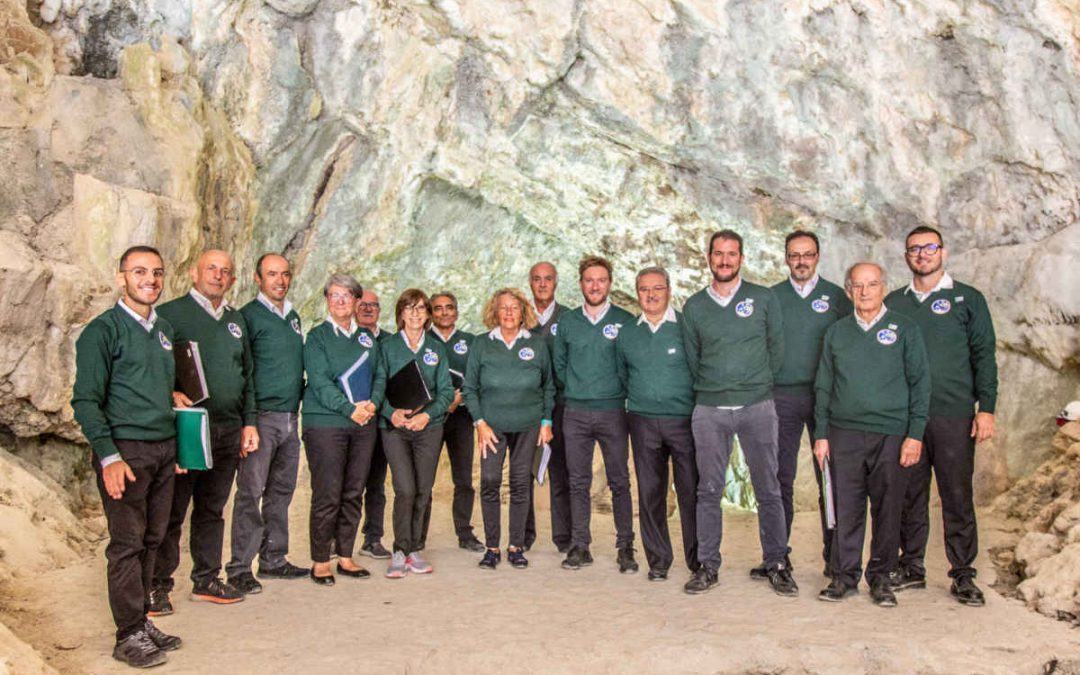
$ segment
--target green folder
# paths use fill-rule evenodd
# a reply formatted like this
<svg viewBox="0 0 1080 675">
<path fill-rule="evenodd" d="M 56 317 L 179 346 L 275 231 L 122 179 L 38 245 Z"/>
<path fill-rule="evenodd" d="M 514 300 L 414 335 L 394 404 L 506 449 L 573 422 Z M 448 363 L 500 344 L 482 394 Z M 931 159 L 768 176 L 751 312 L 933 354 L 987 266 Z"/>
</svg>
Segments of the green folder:
<svg viewBox="0 0 1080 675">
<path fill-rule="evenodd" d="M 209 421 L 207 409 L 198 407 L 174 408 L 176 414 L 177 446 L 177 462 L 181 468 L 191 470 L 207 470 L 213 468 L 213 461 L 209 430 Z"/>
</svg>

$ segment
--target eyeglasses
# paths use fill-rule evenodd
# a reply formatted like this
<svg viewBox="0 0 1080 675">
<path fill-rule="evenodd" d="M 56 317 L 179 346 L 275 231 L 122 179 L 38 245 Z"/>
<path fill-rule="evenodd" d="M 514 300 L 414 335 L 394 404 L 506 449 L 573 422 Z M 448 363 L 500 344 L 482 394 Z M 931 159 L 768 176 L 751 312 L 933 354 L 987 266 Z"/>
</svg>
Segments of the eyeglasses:
<svg viewBox="0 0 1080 675">
<path fill-rule="evenodd" d="M 327 294 L 327 297 L 330 301 L 338 303 L 339 302 L 348 302 L 354 300 L 355 296 L 351 293 L 345 292 L 335 292 Z"/>
<path fill-rule="evenodd" d="M 403 308 L 403 313 L 409 313 L 418 314 L 426 312 L 426 306 L 421 303 L 412 305 L 408 305 Z"/>
<path fill-rule="evenodd" d="M 865 284 L 861 283 L 848 283 L 847 288 L 855 292 L 859 292 L 864 289 L 869 290 L 875 290 L 883 286 L 882 282 L 878 281 L 874 281 Z"/>
<path fill-rule="evenodd" d="M 153 276 L 156 279 L 164 278 L 165 272 L 163 268 L 155 268 L 151 270 L 143 267 L 135 267 L 122 271 L 131 274 L 136 277 L 144 277 L 149 274 Z"/>
<path fill-rule="evenodd" d="M 813 260 L 818 256 L 818 252 L 798 253 L 793 252 L 786 255 L 788 261 L 796 262 L 800 260 Z"/>
<path fill-rule="evenodd" d="M 930 244 L 909 246 L 905 249 L 907 254 L 912 257 L 917 257 L 920 253 L 924 253 L 928 256 L 932 256 L 942 249 L 942 245 L 932 243 Z"/>
</svg>

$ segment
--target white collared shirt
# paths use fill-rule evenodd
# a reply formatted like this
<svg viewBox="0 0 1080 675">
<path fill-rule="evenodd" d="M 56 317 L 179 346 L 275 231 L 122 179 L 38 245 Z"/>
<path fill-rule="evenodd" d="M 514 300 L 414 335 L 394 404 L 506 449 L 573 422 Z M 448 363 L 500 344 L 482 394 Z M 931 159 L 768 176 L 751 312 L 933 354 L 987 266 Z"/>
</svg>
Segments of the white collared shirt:
<svg viewBox="0 0 1080 675">
<path fill-rule="evenodd" d="M 914 279 L 910 283 L 906 290 L 905 288 L 905 293 L 912 292 L 920 303 L 924 302 L 929 296 L 943 289 L 953 289 L 954 283 L 948 272 L 944 272 L 941 279 L 931 290 L 924 293 L 916 290 L 914 284 Z"/>
<path fill-rule="evenodd" d="M 216 309 L 210 300 L 204 296 L 193 287 L 188 293 L 195 301 L 202 308 L 216 321 L 220 321 L 222 318 L 226 309 L 230 309 L 228 305 L 223 299 Z"/>
<path fill-rule="evenodd" d="M 677 323 L 677 316 L 675 310 L 669 305 L 660 321 L 654 325 L 651 321 L 649 321 L 644 313 L 640 316 L 637 322 L 638 325 L 645 323 L 650 329 L 653 334 L 657 333 L 665 322 Z"/>
<path fill-rule="evenodd" d="M 157 319 L 156 311 L 151 307 L 148 318 L 145 319 L 124 303 L 123 299 L 119 299 L 116 304 L 125 311 L 143 328 L 148 332 L 151 332 Z"/>
<path fill-rule="evenodd" d="M 511 342 L 507 342 L 503 337 L 501 328 L 497 326 L 488 333 L 489 338 L 493 340 L 498 340 L 504 344 L 508 350 L 513 348 L 513 346 L 519 339 L 527 339 L 532 336 L 529 331 L 521 327 Z"/>
<path fill-rule="evenodd" d="M 857 323 L 861 329 L 865 332 L 869 331 L 885 314 L 887 310 L 886 306 L 883 303 L 879 311 L 874 318 L 867 322 L 867 321 L 862 320 L 857 311 L 854 314 Z"/>
<path fill-rule="evenodd" d="M 741 276 L 738 282 L 729 295 L 721 295 L 713 288 L 713 284 L 711 282 L 706 288 L 708 295 L 718 304 L 722 307 L 726 308 L 734 298 L 741 288 L 742 281 Z"/>
<path fill-rule="evenodd" d="M 607 300 L 600 311 L 594 319 L 586 310 L 586 305 L 583 304 L 581 310 L 585 318 L 594 326 L 599 324 L 603 319 L 605 317 L 611 306 L 610 300 Z"/>
<path fill-rule="evenodd" d="M 415 350 L 409 343 L 408 338 L 404 329 L 401 329 L 398 334 L 401 336 L 407 348 L 415 354 L 420 352 L 424 344 L 426 337 L 427 331 L 423 331 L 421 334 L 420 339 Z"/>
<path fill-rule="evenodd" d="M 348 331 L 340 327 L 340 326 L 328 312 L 326 320 L 332 327 L 335 334 L 350 338 L 354 335 L 359 328 L 355 320 L 355 317 L 350 317 L 350 325 Z"/>
<path fill-rule="evenodd" d="M 257 300 L 275 315 L 284 320 L 293 309 L 291 302 L 287 299 L 284 299 L 283 308 L 279 310 L 277 306 L 263 293 L 260 291 L 257 295 Z"/>
<path fill-rule="evenodd" d="M 451 330 L 449 336 L 444 337 L 442 333 L 438 328 L 433 326 L 432 331 L 440 340 L 447 344 L 448 344 L 454 335 L 457 331 L 456 327 Z"/>
<path fill-rule="evenodd" d="M 539 324 L 542 325 L 546 325 L 550 320 L 554 314 L 557 302 L 553 299 L 546 309 L 542 313 L 536 306 L 535 301 L 533 301 L 533 307 L 536 312 Z"/>
<path fill-rule="evenodd" d="M 793 278 L 789 276 L 789 280 L 795 291 L 801 298 L 805 299 L 812 293 L 818 282 L 820 277 L 816 272 L 813 277 L 809 280 L 801 287 L 798 284 Z"/>
</svg>

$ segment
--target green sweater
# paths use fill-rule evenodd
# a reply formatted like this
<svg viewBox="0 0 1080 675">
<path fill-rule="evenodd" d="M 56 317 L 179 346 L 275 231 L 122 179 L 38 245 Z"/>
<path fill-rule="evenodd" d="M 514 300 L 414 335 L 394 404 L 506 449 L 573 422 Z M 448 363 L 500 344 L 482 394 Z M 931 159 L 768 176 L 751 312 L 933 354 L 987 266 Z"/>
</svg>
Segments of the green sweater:
<svg viewBox="0 0 1080 675">
<path fill-rule="evenodd" d="M 393 335 L 380 343 L 380 357 L 376 374 L 376 387 L 384 392 L 386 381 L 396 373 L 411 360 L 417 362 L 424 380 L 433 399 L 422 411 L 430 416 L 429 426 L 443 424 L 447 409 L 454 397 L 454 391 L 449 373 L 446 351 L 442 341 L 425 334 L 417 353 L 413 353 L 407 344 L 403 331 Z M 394 410 L 388 401 L 384 401 L 381 407 L 382 420 L 379 425 L 383 428 L 392 428 L 390 423 Z"/>
<path fill-rule="evenodd" d="M 581 307 L 561 313 L 556 335 L 553 359 L 556 382 L 561 383 L 567 408 L 590 410 L 616 410 L 625 408 L 626 391 L 619 378 L 615 355 L 615 343 L 620 330 L 633 322 L 635 318 L 624 310 L 612 304 L 600 322 L 594 326 L 586 317 Z"/>
<path fill-rule="evenodd" d="M 452 334 L 448 341 L 444 341 L 434 328 L 430 328 L 429 334 L 431 338 L 443 344 L 448 360 L 448 368 L 464 376 L 470 356 L 470 350 L 476 335 L 457 329 Z"/>
<path fill-rule="evenodd" d="M 801 298 L 788 278 L 772 287 L 772 289 L 780 303 L 783 318 L 784 350 L 781 367 L 775 378 L 775 389 L 808 394 L 812 393 L 815 376 L 825 332 L 831 324 L 854 311 L 852 304 L 842 288 L 820 277 L 809 297 Z"/>
<path fill-rule="evenodd" d="M 665 321 L 654 334 L 646 322 L 638 320 L 623 328 L 616 342 L 616 352 L 620 379 L 628 392 L 627 411 L 649 417 L 676 418 L 689 418 L 694 406 L 693 385 L 684 350 L 681 315 L 676 314 L 676 322 Z"/>
<path fill-rule="evenodd" d="M 743 280 L 737 294 L 726 307 L 722 307 L 703 289 L 689 298 L 683 308 L 683 333 L 688 365 L 693 378 L 697 404 L 707 406 L 746 406 L 771 398 L 773 394 L 774 377 L 781 367 L 784 348 L 782 310 L 775 294 L 768 288 Z"/>
<path fill-rule="evenodd" d="M 382 403 L 384 391 L 376 377 L 381 347 L 367 330 L 360 328 L 350 337 L 335 329 L 332 321 L 326 319 L 309 332 L 303 348 L 304 366 L 308 380 L 303 399 L 303 425 L 314 427 L 351 427 L 357 424 L 350 418 L 356 406 L 350 403 L 339 382 L 338 378 L 366 353 L 371 366 L 372 380 L 371 402 L 378 408 Z"/>
<path fill-rule="evenodd" d="M 555 307 L 551 316 L 546 323 L 539 323 L 532 332 L 541 334 L 544 339 L 550 355 L 554 355 L 554 345 L 558 329 L 558 324 L 563 313 L 569 310 L 567 307 L 556 302 Z M 556 392 L 555 397 L 556 405 L 562 406 L 565 401 L 564 393 L 560 384 L 557 379 L 555 380 Z"/>
<path fill-rule="evenodd" d="M 247 338 L 252 355 L 256 408 L 261 411 L 284 412 L 297 412 L 304 389 L 304 342 L 299 315 L 292 309 L 283 320 L 256 298 L 240 309 L 248 328 Z"/>
<path fill-rule="evenodd" d="M 540 424 L 543 419 L 551 419 L 554 402 L 554 387 L 550 356 L 543 334 L 530 332 L 528 337 L 519 338 L 510 349 L 500 339 L 481 334 L 474 342 L 463 389 L 464 402 L 477 420 L 482 419 L 498 432 L 519 432 Z"/>
<path fill-rule="evenodd" d="M 245 320 L 240 312 L 227 305 L 220 321 L 214 319 L 188 293 L 161 306 L 157 311 L 174 326 L 177 341 L 197 341 L 210 397 L 199 404 L 207 409 L 211 424 L 229 426 L 252 426 L 256 424 L 257 414 L 255 404 L 253 369 L 250 352 L 244 336 L 247 331 Z"/>
<path fill-rule="evenodd" d="M 918 324 L 903 314 L 890 309 L 867 331 L 863 331 L 852 314 L 836 322 L 826 332 L 821 359 L 815 379 L 815 441 L 827 437 L 829 423 L 845 429 L 922 439 L 928 416 L 931 377 L 924 343 Z"/>
<path fill-rule="evenodd" d="M 115 440 L 163 441 L 175 437 L 175 424 L 171 394 L 175 377 L 175 364 L 173 352 L 173 327 L 160 315 L 149 333 L 122 308 L 114 305 L 89 323 L 76 342 L 76 374 L 71 403 L 75 417 L 98 458 L 102 459 L 118 453 Z"/>
<path fill-rule="evenodd" d="M 913 293 L 905 292 L 906 287 L 892 292 L 886 299 L 887 306 L 911 317 L 920 327 L 925 340 L 932 374 L 930 408 L 931 414 L 950 417 L 971 417 L 977 403 L 980 412 L 995 413 L 997 393 L 996 336 L 990 313 L 984 296 L 972 286 L 955 282 L 953 289 L 941 289 L 920 303 Z"/>
</svg>

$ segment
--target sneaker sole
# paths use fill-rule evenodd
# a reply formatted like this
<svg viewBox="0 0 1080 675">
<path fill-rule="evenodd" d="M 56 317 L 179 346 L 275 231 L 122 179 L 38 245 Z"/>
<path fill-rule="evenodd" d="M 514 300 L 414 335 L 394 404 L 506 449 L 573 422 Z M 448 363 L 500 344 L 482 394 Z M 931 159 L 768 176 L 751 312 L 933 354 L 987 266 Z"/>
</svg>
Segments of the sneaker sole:
<svg viewBox="0 0 1080 675">
<path fill-rule="evenodd" d="M 385 577 L 391 579 L 398 579 L 403 578 L 407 576 L 407 571 L 403 571 L 399 572 L 395 571 L 396 572 L 389 572 L 385 573 Z"/>
<path fill-rule="evenodd" d="M 886 608 L 894 608 L 898 606 L 898 603 L 895 601 L 874 601 L 873 605 L 874 604 L 879 607 Z"/>
<path fill-rule="evenodd" d="M 166 664 L 168 662 L 168 658 L 165 652 L 159 649 L 160 658 L 155 658 L 152 660 L 142 664 L 134 664 L 127 660 L 115 654 L 112 655 L 114 659 L 131 667 L 144 669 Z"/>
<path fill-rule="evenodd" d="M 563 563 L 561 565 L 562 569 L 573 571 L 579 571 L 582 566 L 580 565 L 570 565 Z"/>
<path fill-rule="evenodd" d="M 916 581 L 892 585 L 892 590 L 895 592 L 907 590 L 926 589 L 926 580 L 921 581 Z"/>
<path fill-rule="evenodd" d="M 821 601 L 833 603 L 838 603 L 843 601 L 850 597 L 853 597 L 857 595 L 858 592 L 850 591 L 838 598 L 825 596 L 819 594 L 817 598 Z"/>
<path fill-rule="evenodd" d="M 174 614 L 174 610 L 169 608 L 168 610 L 156 611 L 148 611 L 147 614 L 148 617 L 153 617 L 166 616 Z"/>
<path fill-rule="evenodd" d="M 421 569 L 409 567 L 407 572 L 414 574 L 429 574 L 433 572 L 433 568 Z"/>
<path fill-rule="evenodd" d="M 977 599 L 961 598 L 956 592 L 951 592 L 951 595 L 956 599 L 959 604 L 970 607 L 981 607 L 985 606 L 985 599 Z"/>
<path fill-rule="evenodd" d="M 715 588 L 719 584 L 715 584 L 702 589 L 688 589 L 684 587 L 684 592 L 688 594 L 695 595 L 701 595 L 709 592 Z"/>
<path fill-rule="evenodd" d="M 203 595 L 192 593 L 190 597 L 192 601 L 199 601 L 222 605 L 233 604 L 244 601 L 243 597 L 232 599 L 221 598 L 217 596 L 207 595 Z"/>
<path fill-rule="evenodd" d="M 620 574 L 636 574 L 639 570 L 639 566 L 635 566 L 631 568 L 624 568 L 626 569 L 620 568 Z"/>
</svg>

